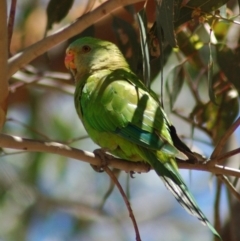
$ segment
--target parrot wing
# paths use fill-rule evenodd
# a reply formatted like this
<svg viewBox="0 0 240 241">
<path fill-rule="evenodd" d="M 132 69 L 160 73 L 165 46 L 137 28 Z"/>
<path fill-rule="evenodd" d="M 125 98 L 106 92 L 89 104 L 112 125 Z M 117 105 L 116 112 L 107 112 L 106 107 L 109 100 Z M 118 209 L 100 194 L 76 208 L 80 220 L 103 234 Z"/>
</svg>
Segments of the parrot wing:
<svg viewBox="0 0 240 241">
<path fill-rule="evenodd" d="M 165 152 L 171 156 L 175 156 L 181 159 L 186 159 L 186 156 L 173 146 L 169 130 L 169 123 L 164 112 L 155 98 L 149 92 L 144 85 L 142 85 L 135 75 L 128 70 L 122 69 L 118 69 L 108 74 L 104 73 L 90 76 L 82 90 L 81 95 L 81 106 L 83 117 L 89 125 L 97 131 L 106 132 L 112 132 L 136 144 L 153 150 Z"/>
</svg>

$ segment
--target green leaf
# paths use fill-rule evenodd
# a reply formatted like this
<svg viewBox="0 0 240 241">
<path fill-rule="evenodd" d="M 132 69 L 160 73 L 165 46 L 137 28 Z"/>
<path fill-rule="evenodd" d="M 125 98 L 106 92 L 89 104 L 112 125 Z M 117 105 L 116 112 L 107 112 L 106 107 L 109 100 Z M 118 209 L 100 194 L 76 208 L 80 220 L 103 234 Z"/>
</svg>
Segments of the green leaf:
<svg viewBox="0 0 240 241">
<path fill-rule="evenodd" d="M 53 24 L 56 23 L 60 22 L 68 13 L 72 6 L 73 2 L 73 0 L 50 0 L 48 4 L 46 12 L 47 12 L 47 23 L 46 30 L 50 30 L 51 29 Z"/>
<path fill-rule="evenodd" d="M 213 70 L 214 64 L 213 60 L 212 51 L 211 43 L 209 43 L 209 53 L 208 70 L 208 89 L 209 97 L 212 102 L 217 105 L 216 99 L 213 88 Z"/>
<path fill-rule="evenodd" d="M 238 114 L 239 108 L 238 98 L 238 94 L 236 90 L 233 85 L 232 85 L 225 79 L 221 73 L 219 73 L 213 77 L 214 88 L 213 90 L 216 94 L 216 100 L 219 105 L 215 105 L 212 101 L 208 101 L 207 103 L 203 104 L 199 104 L 195 107 L 190 116 L 195 123 L 200 126 L 204 128 L 209 134 L 212 138 L 214 142 L 220 139 L 226 131 L 231 125 L 234 121 Z"/>
<path fill-rule="evenodd" d="M 177 34 L 177 40 L 179 48 L 184 55 L 188 58 L 188 60 L 192 67 L 193 67 L 196 69 L 200 69 L 204 67 L 203 60 L 202 62 L 202 57 L 200 56 L 200 52 L 199 50 L 204 44 L 200 38 L 197 34 L 194 34 L 190 31 L 186 29 L 185 30 L 179 31 Z"/>
<path fill-rule="evenodd" d="M 142 73 L 142 68 L 140 50 L 140 45 L 138 41 L 138 37 L 135 31 L 135 30 L 131 24 L 123 19 L 114 16 L 113 19 L 113 28 L 115 32 L 117 40 L 118 40 L 118 45 L 121 51 L 127 60 L 132 70 L 141 77 Z"/>
<path fill-rule="evenodd" d="M 175 19 L 175 27 L 177 27 L 186 22 L 190 20 L 195 16 L 193 16 L 194 10 L 195 12 L 198 8 L 200 10 L 200 14 L 199 17 L 204 14 L 207 13 L 209 13 L 216 10 L 228 2 L 230 0 L 210 0 L 212 1 L 206 0 L 190 0 L 187 4 L 183 6 L 180 10 L 178 19 Z"/>
<path fill-rule="evenodd" d="M 144 9 L 137 13 L 137 17 L 140 30 L 140 35 L 141 47 L 143 59 L 143 79 L 148 88 L 150 87 L 151 72 L 150 67 L 150 62 L 149 49 L 148 47 L 146 31 L 147 27 L 147 22 L 145 9 Z"/>
<path fill-rule="evenodd" d="M 217 45 L 216 44 L 217 61 L 219 66 L 221 70 L 232 84 L 235 86 L 239 93 L 240 93 L 240 80 L 239 82 L 240 70 L 239 66 L 240 58 L 240 48 L 238 47 L 237 49 L 233 50 L 229 49 L 227 46 Z"/>
<path fill-rule="evenodd" d="M 184 81 L 184 71 L 183 66 L 182 64 L 176 66 L 172 69 L 167 77 L 166 82 L 166 87 L 167 93 L 169 96 L 170 104 L 170 108 L 172 109 L 177 98 L 182 88 Z"/>
<path fill-rule="evenodd" d="M 160 0 L 162 1 L 157 1 L 157 25 L 159 24 L 161 25 L 157 27 L 160 28 L 162 28 L 163 32 L 164 38 L 172 47 L 176 47 L 177 45 L 175 36 L 174 25 L 174 0 Z"/>
<path fill-rule="evenodd" d="M 230 25 L 230 23 L 225 21 L 218 21 L 212 26 L 215 37 L 217 38 L 218 42 L 224 41 L 225 37 L 226 38 Z"/>
</svg>

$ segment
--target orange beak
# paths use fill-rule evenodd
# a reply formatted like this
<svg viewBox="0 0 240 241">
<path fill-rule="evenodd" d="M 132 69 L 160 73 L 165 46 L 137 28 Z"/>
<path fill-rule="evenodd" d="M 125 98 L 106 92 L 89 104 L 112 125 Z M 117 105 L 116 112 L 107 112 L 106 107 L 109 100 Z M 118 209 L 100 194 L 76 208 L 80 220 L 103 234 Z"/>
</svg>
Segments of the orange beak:
<svg viewBox="0 0 240 241">
<path fill-rule="evenodd" d="M 76 67 L 74 61 L 75 55 L 74 57 L 74 52 L 71 50 L 67 50 L 64 62 L 67 69 L 76 69 Z"/>
</svg>

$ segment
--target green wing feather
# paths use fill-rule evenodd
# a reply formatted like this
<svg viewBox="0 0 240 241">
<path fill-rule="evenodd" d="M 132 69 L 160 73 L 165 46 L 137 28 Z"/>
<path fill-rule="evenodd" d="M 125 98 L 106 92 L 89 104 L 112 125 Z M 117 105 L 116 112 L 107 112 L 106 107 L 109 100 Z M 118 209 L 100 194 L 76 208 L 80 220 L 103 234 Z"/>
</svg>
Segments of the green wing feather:
<svg viewBox="0 0 240 241">
<path fill-rule="evenodd" d="M 174 156 L 179 156 L 180 158 L 184 158 L 183 154 L 173 146 L 168 127 L 168 121 L 164 113 L 155 99 L 145 90 L 130 81 L 137 78 L 129 70 L 119 69 L 118 70 L 108 73 L 110 71 L 102 71 L 103 73 L 98 72 L 96 75 L 89 77 L 81 92 L 81 107 L 77 107 L 83 111 L 83 121 L 87 122 L 92 128 L 100 132 L 112 132 L 136 144 L 155 150 L 160 150 Z"/>
</svg>

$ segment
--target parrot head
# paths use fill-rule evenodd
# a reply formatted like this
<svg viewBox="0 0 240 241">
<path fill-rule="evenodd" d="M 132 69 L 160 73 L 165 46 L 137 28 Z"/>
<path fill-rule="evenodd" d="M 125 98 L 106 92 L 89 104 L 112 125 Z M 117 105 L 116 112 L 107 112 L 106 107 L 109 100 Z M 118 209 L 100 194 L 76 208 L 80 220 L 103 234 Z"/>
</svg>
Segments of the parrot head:
<svg viewBox="0 0 240 241">
<path fill-rule="evenodd" d="M 107 41 L 102 40 L 89 37 L 85 37 L 77 40 L 70 44 L 66 51 L 65 64 L 66 68 L 70 70 L 76 80 L 79 80 L 85 75 L 93 74 L 96 70 L 97 71 L 104 69 L 108 69 L 112 70 L 120 68 L 130 68 L 122 54 L 116 45 Z"/>
</svg>

